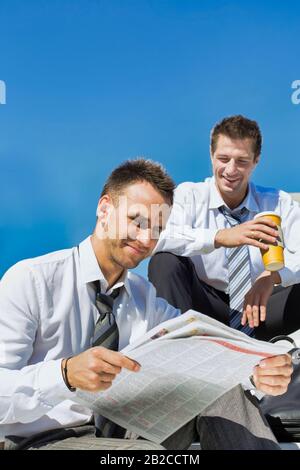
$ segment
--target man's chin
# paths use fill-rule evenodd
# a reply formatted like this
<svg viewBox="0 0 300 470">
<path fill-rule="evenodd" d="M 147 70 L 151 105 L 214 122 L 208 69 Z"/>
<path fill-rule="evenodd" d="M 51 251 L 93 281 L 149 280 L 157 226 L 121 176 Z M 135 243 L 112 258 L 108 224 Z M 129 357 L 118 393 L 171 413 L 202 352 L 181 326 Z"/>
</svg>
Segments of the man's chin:
<svg viewBox="0 0 300 470">
<path fill-rule="evenodd" d="M 137 267 L 145 258 L 138 259 L 134 259 L 130 258 L 131 259 L 126 258 L 128 259 L 124 259 L 118 263 L 121 264 L 123 268 L 128 269 L 133 269 Z"/>
<path fill-rule="evenodd" d="M 124 267 L 127 269 L 133 269 L 137 267 L 140 263 L 142 261 L 131 260 L 129 261 L 124 262 Z"/>
<path fill-rule="evenodd" d="M 231 194 L 235 192 L 239 192 L 240 188 L 240 183 L 236 183 L 230 184 L 231 183 L 224 184 L 224 182 L 221 186 L 221 192 L 229 193 Z"/>
</svg>

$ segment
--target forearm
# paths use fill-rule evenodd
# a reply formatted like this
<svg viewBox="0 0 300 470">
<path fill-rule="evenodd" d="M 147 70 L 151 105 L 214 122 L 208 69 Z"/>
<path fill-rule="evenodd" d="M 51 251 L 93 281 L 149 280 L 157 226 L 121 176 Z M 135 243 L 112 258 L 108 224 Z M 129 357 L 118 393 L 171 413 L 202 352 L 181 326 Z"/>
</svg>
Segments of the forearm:
<svg viewBox="0 0 300 470">
<path fill-rule="evenodd" d="M 10 424 L 19 422 L 23 423 L 35 421 L 50 411 L 56 405 L 67 398 L 71 398 L 72 394 L 65 385 L 61 373 L 61 360 L 58 359 L 27 366 L 20 370 L 0 369 L 0 424 Z"/>
<path fill-rule="evenodd" d="M 167 251 L 175 254 L 179 256 L 195 256 L 212 252 L 215 248 L 215 238 L 216 230 L 197 228 L 193 228 L 187 225 L 182 227 L 178 226 L 170 226 L 162 233 L 154 252 Z"/>
<path fill-rule="evenodd" d="M 211 226 L 205 223 L 206 215 L 206 207 L 205 198 L 200 200 L 197 191 L 195 192 L 193 183 L 183 183 L 176 188 L 174 196 L 174 202 L 170 216 L 167 223 L 166 228 L 161 234 L 154 252 L 163 251 L 168 251 L 180 256 L 193 256 L 210 253 L 215 249 L 214 245 L 214 241 L 217 230 L 216 225 Z M 204 193 L 207 190 L 203 188 Z"/>
</svg>

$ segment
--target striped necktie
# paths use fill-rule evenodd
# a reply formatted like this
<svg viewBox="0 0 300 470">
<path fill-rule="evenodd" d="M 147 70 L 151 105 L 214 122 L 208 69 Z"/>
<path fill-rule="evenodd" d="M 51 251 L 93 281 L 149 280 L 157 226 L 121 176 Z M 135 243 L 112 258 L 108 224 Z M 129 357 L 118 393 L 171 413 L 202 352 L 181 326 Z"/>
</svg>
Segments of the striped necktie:
<svg viewBox="0 0 300 470">
<path fill-rule="evenodd" d="M 114 317 L 113 312 L 113 304 L 114 300 L 119 294 L 121 288 L 115 289 L 110 295 L 102 294 L 101 291 L 100 281 L 96 281 L 96 306 L 99 312 L 99 316 L 95 326 L 93 338 L 93 346 L 101 346 L 106 348 L 117 351 L 119 342 L 119 334 L 117 324 Z"/>
<path fill-rule="evenodd" d="M 92 347 L 101 346 L 111 350 L 118 351 L 119 341 L 119 333 L 117 324 L 113 312 L 113 304 L 115 299 L 119 294 L 122 287 L 115 289 L 110 295 L 102 294 L 101 289 L 100 281 L 96 281 L 94 284 L 96 288 L 96 304 L 99 314 L 94 330 Z M 94 420 L 96 431 L 96 436 L 101 437 L 112 438 L 110 437 L 123 438 L 126 431 L 115 423 L 97 413 L 94 413 Z"/>
<path fill-rule="evenodd" d="M 226 249 L 227 255 L 229 279 L 229 305 L 230 309 L 229 318 L 229 323 L 230 327 L 237 329 L 250 336 L 254 336 L 254 329 L 249 327 L 248 323 L 241 325 L 241 320 L 245 295 L 251 288 L 251 278 L 250 263 L 249 250 L 247 245 Z M 245 221 L 249 212 L 247 208 L 245 207 L 237 211 L 230 211 L 227 207 L 223 206 L 219 209 L 232 227 Z"/>
</svg>

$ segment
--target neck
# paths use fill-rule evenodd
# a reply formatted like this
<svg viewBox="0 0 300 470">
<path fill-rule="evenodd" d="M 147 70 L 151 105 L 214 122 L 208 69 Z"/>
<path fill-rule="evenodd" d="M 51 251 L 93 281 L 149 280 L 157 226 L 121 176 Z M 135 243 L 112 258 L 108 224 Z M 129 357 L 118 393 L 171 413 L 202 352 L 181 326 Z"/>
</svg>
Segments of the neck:
<svg viewBox="0 0 300 470">
<path fill-rule="evenodd" d="M 105 278 L 108 283 L 108 288 L 111 288 L 117 281 L 123 273 L 124 269 L 112 260 L 108 255 L 108 250 L 105 244 L 104 240 L 101 240 L 95 236 L 94 232 L 91 237 L 91 243 L 100 268 Z"/>
<path fill-rule="evenodd" d="M 237 199 L 233 199 L 226 197 L 225 198 L 222 194 L 222 198 L 226 205 L 232 210 L 236 209 L 241 203 L 244 199 L 244 197 L 238 200 Z"/>
<path fill-rule="evenodd" d="M 245 189 L 247 190 L 242 193 L 238 195 L 234 195 L 230 196 L 231 195 L 221 193 L 221 192 L 218 187 L 218 190 L 223 200 L 228 207 L 232 210 L 233 210 L 236 208 L 243 202 L 247 195 L 248 191 L 248 187 Z"/>
</svg>

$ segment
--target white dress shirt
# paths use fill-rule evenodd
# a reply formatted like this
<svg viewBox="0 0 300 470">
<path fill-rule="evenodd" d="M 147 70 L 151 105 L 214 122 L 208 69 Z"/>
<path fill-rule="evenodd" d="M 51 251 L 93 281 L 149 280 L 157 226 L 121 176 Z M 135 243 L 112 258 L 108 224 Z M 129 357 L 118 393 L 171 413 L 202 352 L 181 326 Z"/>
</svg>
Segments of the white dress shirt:
<svg viewBox="0 0 300 470">
<path fill-rule="evenodd" d="M 165 230 L 162 233 L 154 252 L 163 251 L 168 251 L 181 256 L 190 256 L 195 266 L 199 278 L 206 283 L 217 289 L 228 293 L 228 268 L 226 248 L 222 247 L 217 249 L 213 246 L 216 234 L 220 229 L 230 228 L 229 222 L 225 218 L 223 214 L 219 211 L 219 207 L 225 204 L 215 184 L 214 178 L 207 178 L 204 182 L 196 183 L 187 182 L 181 184 L 176 188 L 173 208 Z M 293 201 L 288 193 L 271 188 L 259 187 L 250 182 L 247 196 L 237 210 L 245 206 L 249 211 L 248 220 L 252 220 L 257 213 L 265 211 L 272 211 L 278 213 L 282 219 L 282 228 L 285 247 L 284 251 L 285 267 L 279 271 L 282 281 L 282 285 L 286 287 L 300 282 L 300 208 L 297 202 Z M 261 254 L 258 248 L 249 245 L 252 284 L 264 270 Z"/>
<path fill-rule="evenodd" d="M 95 290 L 91 282 L 100 279 L 102 292 L 106 292 L 108 285 L 100 269 L 89 237 L 77 247 L 56 252 L 32 259 L 21 261 L 7 271 L 0 283 L 0 442 L 7 435 L 27 436 L 50 429 L 79 425 L 89 422 L 91 415 L 90 410 L 72 401 L 73 394 L 65 386 L 61 373 L 61 359 L 77 354 L 91 347 L 94 327 L 99 314 L 95 304 Z M 134 273 L 129 272 L 113 288 L 124 285 L 114 304 L 114 312 L 119 330 L 119 346 L 120 350 L 158 324 L 168 319 L 178 316 L 180 311 L 172 307 L 164 300 L 156 297 L 155 289 L 149 282 Z"/>
</svg>

